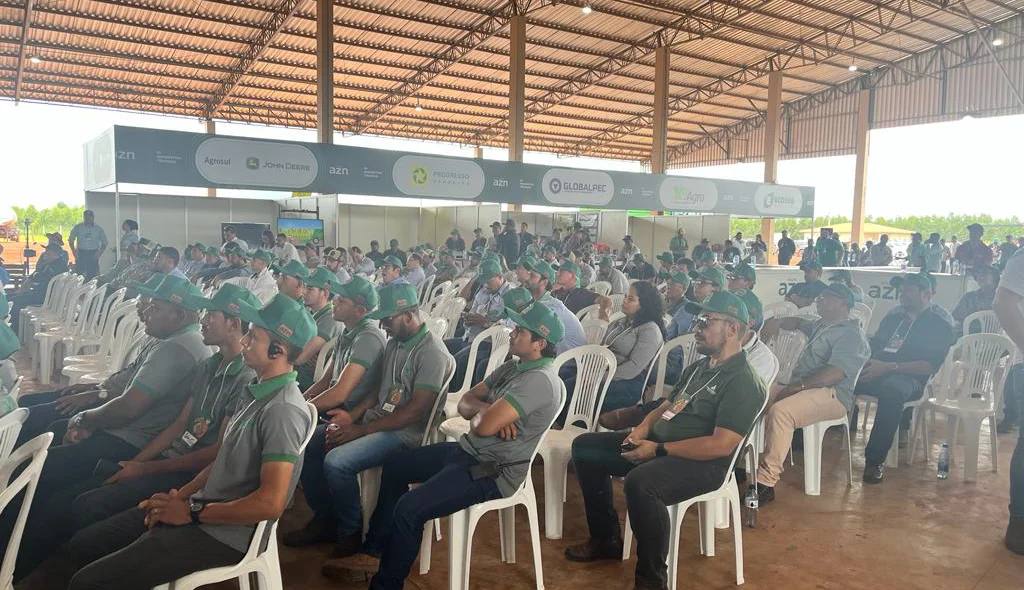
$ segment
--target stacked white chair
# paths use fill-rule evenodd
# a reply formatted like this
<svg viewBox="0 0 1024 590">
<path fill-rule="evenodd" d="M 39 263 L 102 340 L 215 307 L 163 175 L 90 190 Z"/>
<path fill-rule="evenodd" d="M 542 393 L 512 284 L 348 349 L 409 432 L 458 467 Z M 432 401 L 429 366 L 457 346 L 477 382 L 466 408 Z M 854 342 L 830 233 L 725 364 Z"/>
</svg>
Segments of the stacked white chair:
<svg viewBox="0 0 1024 590">
<path fill-rule="evenodd" d="M 668 576 L 668 589 L 673 590 L 677 587 L 678 571 L 678 556 L 682 522 L 688 508 L 696 504 L 699 511 L 698 519 L 701 553 L 711 558 L 715 553 L 715 505 L 722 500 L 729 503 L 734 536 L 736 571 L 736 583 L 741 586 L 744 582 L 741 510 L 739 489 L 733 472 L 739 456 L 747 446 L 752 430 L 733 452 L 723 483 L 718 489 L 668 507 L 670 522 L 670 544 L 667 558 Z M 627 512 L 624 535 L 623 560 L 628 560 L 632 538 L 632 530 Z M 761 420 L 768 402 L 767 397 L 755 417 L 754 424 Z"/>
<path fill-rule="evenodd" d="M 48 449 L 53 439 L 53 433 L 47 432 L 25 443 L 0 463 L 0 514 L 7 510 L 12 500 L 24 491 L 16 523 L 10 536 L 0 569 L 0 588 L 5 590 L 13 588 L 13 577 L 16 560 L 21 540 L 43 465 L 46 459 Z M 15 471 L 24 468 L 12 481 Z"/>
<path fill-rule="evenodd" d="M 983 334 L 966 335 L 958 341 L 946 361 L 955 363 L 944 371 L 939 371 L 947 382 L 938 388 L 950 394 L 946 399 L 928 398 L 915 413 L 915 428 L 912 437 L 912 456 L 916 446 L 916 439 L 919 434 L 924 444 L 926 459 L 930 450 L 930 444 L 925 418 L 930 414 L 945 414 L 950 425 L 949 432 L 951 447 L 955 447 L 956 432 L 962 423 L 964 431 L 964 476 L 966 481 L 975 481 L 977 477 L 982 422 L 989 420 L 992 472 L 998 471 L 998 440 L 995 426 L 998 413 L 1001 409 L 1001 395 L 1013 360 L 1018 354 L 1012 341 L 1001 334 Z"/>
<path fill-rule="evenodd" d="M 139 322 L 137 315 L 135 300 L 129 300 L 118 305 L 111 310 L 104 322 L 103 330 L 98 342 L 98 349 L 93 354 L 81 354 L 65 357 L 62 374 L 70 379 L 72 383 L 76 382 L 74 377 L 111 364 L 117 364 L 119 361 L 117 357 L 125 343 L 132 338 Z"/>
<path fill-rule="evenodd" d="M 276 530 L 278 521 L 261 521 L 257 525 L 247 551 L 241 561 L 237 564 L 195 572 L 172 582 L 158 586 L 153 590 L 193 590 L 200 587 L 228 580 L 237 580 L 240 588 L 248 590 L 250 574 L 254 574 L 258 577 L 260 590 L 283 590 Z M 300 456 L 310 440 L 318 422 L 316 409 L 313 405 L 306 403 L 310 416 L 311 426 L 300 449 Z"/>
<path fill-rule="evenodd" d="M 1004 333 L 1002 326 L 994 311 L 990 310 L 985 310 L 969 314 L 963 321 L 963 337 L 974 333 L 997 334 Z"/>
<path fill-rule="evenodd" d="M 425 320 L 429 330 L 437 335 L 442 336 L 447 333 L 448 325 L 448 320 L 443 317 L 430 317 Z"/>
<path fill-rule="evenodd" d="M 29 319 L 36 315 L 53 313 L 57 298 L 58 299 L 63 295 L 64 285 L 66 281 L 73 280 L 74 275 L 70 272 L 66 272 L 56 276 L 48 283 L 42 304 L 37 306 L 28 306 L 21 309 L 19 313 L 19 326 L 18 331 L 19 341 L 23 344 L 28 344 L 28 338 L 35 333 L 29 331 Z"/>
<path fill-rule="evenodd" d="M 66 339 L 83 333 L 102 304 L 105 288 L 98 287 L 95 279 L 76 289 L 69 299 L 64 312 L 64 321 L 58 325 L 47 327 L 34 335 L 35 345 L 33 359 L 38 379 L 41 384 L 47 385 L 51 383 L 57 347 Z"/>
<path fill-rule="evenodd" d="M 608 296 L 611 291 L 611 286 L 610 282 L 604 281 L 596 281 L 591 283 L 588 289 L 600 295 L 604 296 Z"/>
<path fill-rule="evenodd" d="M 418 298 L 421 304 L 426 302 L 428 298 L 432 293 L 432 289 L 436 276 L 436 275 L 427 276 L 424 281 L 418 288 Z"/>
<path fill-rule="evenodd" d="M 589 317 L 596 318 L 600 308 L 600 304 L 591 304 L 593 305 L 585 306 L 575 313 L 576 317 L 582 321 Z"/>
<path fill-rule="evenodd" d="M 444 317 L 447 321 L 447 329 L 443 336 L 444 339 L 454 338 L 458 323 L 461 316 L 466 307 L 466 300 L 461 297 L 454 296 L 447 299 L 442 309 L 437 310 L 441 317 Z"/>
<path fill-rule="evenodd" d="M 81 353 L 85 348 L 101 347 L 103 335 L 107 322 L 113 313 L 123 305 L 126 289 L 122 288 L 110 293 L 97 309 L 89 325 L 80 333 L 64 338 L 63 343 L 64 357 Z M 134 305 L 134 301 L 129 304 Z"/>
<path fill-rule="evenodd" d="M 86 383 L 99 383 L 112 374 L 124 368 L 134 361 L 140 353 L 145 343 L 150 341 L 137 317 L 130 316 L 124 320 L 125 325 L 125 339 L 117 341 L 110 357 L 107 361 L 95 365 L 85 364 L 66 366 L 62 369 L 62 373 L 68 377 L 71 384 Z"/>
<path fill-rule="evenodd" d="M 56 297 L 54 309 L 50 313 L 35 315 L 29 318 L 31 329 L 29 333 L 34 334 L 59 325 L 64 322 L 67 315 L 69 306 L 75 305 L 82 292 L 87 288 L 81 275 L 73 275 L 64 282 L 61 293 Z"/>
<path fill-rule="evenodd" d="M 601 345 L 609 325 L 607 321 L 595 318 L 583 319 L 581 323 L 586 338 L 587 344 L 594 345 Z"/>
<path fill-rule="evenodd" d="M 424 306 L 434 301 L 451 291 L 455 291 L 457 292 L 450 281 L 444 281 L 436 285 L 433 285 L 425 301 L 421 302 Z"/>
<path fill-rule="evenodd" d="M 555 359 L 554 368 L 556 372 L 567 362 L 575 361 L 576 375 L 574 390 L 571 394 L 567 416 L 562 429 L 549 432 L 538 452 L 544 460 L 545 536 L 550 539 L 562 538 L 563 505 L 566 498 L 566 474 L 573 442 L 581 434 L 597 431 L 598 416 L 613 375 L 617 369 L 617 362 L 614 355 L 607 347 L 598 345 L 586 345 L 562 353 Z M 582 422 L 583 426 L 575 425 Z"/>
</svg>

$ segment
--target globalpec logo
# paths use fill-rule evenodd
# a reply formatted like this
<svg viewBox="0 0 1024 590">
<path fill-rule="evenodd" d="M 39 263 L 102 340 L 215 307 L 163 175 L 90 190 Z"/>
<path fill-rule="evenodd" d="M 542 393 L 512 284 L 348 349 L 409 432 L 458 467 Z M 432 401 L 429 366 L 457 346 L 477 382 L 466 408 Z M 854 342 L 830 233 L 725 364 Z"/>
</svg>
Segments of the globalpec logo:
<svg viewBox="0 0 1024 590">
<path fill-rule="evenodd" d="M 561 180 L 557 178 L 552 178 L 549 184 L 549 189 L 550 187 L 551 192 L 556 194 L 561 192 L 562 186 Z"/>
<path fill-rule="evenodd" d="M 559 168 L 551 168 L 544 173 L 540 184 L 544 197 L 553 204 L 575 206 L 585 205 L 590 206 L 603 206 L 608 204 L 614 196 L 614 181 L 610 175 L 600 171 Z"/>
<path fill-rule="evenodd" d="M 556 177 L 549 180 L 549 188 L 551 192 L 557 194 L 563 191 L 567 193 L 602 193 L 607 191 L 607 185 L 600 183 L 574 182 L 570 181 L 564 181 Z"/>
<path fill-rule="evenodd" d="M 411 171 L 411 183 L 417 186 L 424 186 L 428 183 L 430 175 L 429 169 L 424 165 L 415 165 Z"/>
<path fill-rule="evenodd" d="M 259 158 L 255 157 L 248 157 L 246 160 L 246 167 L 251 170 L 258 170 L 260 167 L 260 162 Z"/>
</svg>

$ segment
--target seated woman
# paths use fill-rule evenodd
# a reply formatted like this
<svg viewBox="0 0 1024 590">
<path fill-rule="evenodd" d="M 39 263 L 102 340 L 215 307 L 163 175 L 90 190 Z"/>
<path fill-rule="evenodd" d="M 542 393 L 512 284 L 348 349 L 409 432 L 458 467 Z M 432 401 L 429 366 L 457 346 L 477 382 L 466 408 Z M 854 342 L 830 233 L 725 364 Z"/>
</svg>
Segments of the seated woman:
<svg viewBox="0 0 1024 590">
<path fill-rule="evenodd" d="M 665 330 L 663 320 L 664 310 L 662 301 L 655 287 L 646 281 L 638 281 L 630 286 L 622 305 L 622 311 L 626 316 L 610 323 L 602 344 L 610 349 L 617 361 L 617 367 L 599 413 L 636 405 L 641 398 L 648 370 L 664 341 Z M 575 386 L 575 379 L 570 379 L 566 381 L 567 391 L 571 397 Z"/>
</svg>

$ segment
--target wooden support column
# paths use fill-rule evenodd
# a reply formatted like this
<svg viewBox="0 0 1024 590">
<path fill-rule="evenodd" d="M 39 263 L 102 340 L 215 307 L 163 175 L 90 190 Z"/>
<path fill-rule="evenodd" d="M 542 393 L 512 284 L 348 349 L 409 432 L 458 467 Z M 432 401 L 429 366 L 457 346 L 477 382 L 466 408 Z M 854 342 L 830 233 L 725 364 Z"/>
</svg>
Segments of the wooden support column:
<svg viewBox="0 0 1024 590">
<path fill-rule="evenodd" d="M 208 134 L 216 134 L 216 123 L 212 119 L 208 119 L 204 121 L 205 125 L 205 132 Z M 207 196 L 213 198 L 217 197 L 217 188 L 207 188 Z"/>
<path fill-rule="evenodd" d="M 483 159 L 483 148 L 480 146 L 475 146 L 474 149 L 474 158 L 479 159 Z"/>
<path fill-rule="evenodd" d="M 854 185 L 851 241 L 863 246 L 864 240 L 864 222 L 866 199 L 867 167 L 869 152 L 869 140 L 870 134 L 873 94 L 871 90 L 865 89 L 858 93 L 858 103 L 856 139 L 856 157 Z"/>
<path fill-rule="evenodd" d="M 526 15 L 521 13 L 513 16 L 509 26 L 510 30 L 509 97 L 509 128 L 508 132 L 509 142 L 508 160 L 512 162 L 523 162 L 525 114 L 526 32 Z M 522 204 L 508 204 L 508 212 L 522 212 Z"/>
<path fill-rule="evenodd" d="M 777 183 L 777 172 L 781 131 L 782 97 L 782 86 L 783 78 L 781 72 L 776 71 L 769 74 L 768 87 L 768 103 L 764 139 L 764 183 Z M 775 228 L 775 218 L 762 218 L 761 231 L 762 238 L 768 246 L 767 262 L 772 263 L 777 262 L 777 249 L 774 238 Z"/>
<path fill-rule="evenodd" d="M 334 131 L 333 118 L 334 105 L 333 100 L 333 71 L 334 27 L 333 15 L 334 7 L 333 0 L 317 0 L 316 42 L 317 54 L 316 66 L 317 86 L 317 132 L 318 142 L 324 144 L 332 144 Z"/>
<path fill-rule="evenodd" d="M 669 47 L 663 46 L 656 49 L 655 56 L 655 86 L 653 112 L 653 139 L 650 159 L 651 163 L 651 172 L 655 174 L 664 174 L 666 170 L 666 158 L 668 115 L 669 73 L 670 54 Z"/>
</svg>

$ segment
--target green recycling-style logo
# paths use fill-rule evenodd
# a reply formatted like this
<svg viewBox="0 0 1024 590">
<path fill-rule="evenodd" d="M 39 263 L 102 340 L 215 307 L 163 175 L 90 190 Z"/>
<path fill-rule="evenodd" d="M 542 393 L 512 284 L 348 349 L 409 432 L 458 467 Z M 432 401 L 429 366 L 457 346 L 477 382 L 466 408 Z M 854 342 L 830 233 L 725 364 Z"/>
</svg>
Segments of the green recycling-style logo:
<svg viewBox="0 0 1024 590">
<path fill-rule="evenodd" d="M 423 186 L 427 184 L 429 179 L 429 171 L 425 165 L 416 165 L 411 170 L 411 181 L 413 185 L 419 186 Z"/>
</svg>

